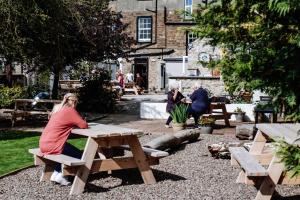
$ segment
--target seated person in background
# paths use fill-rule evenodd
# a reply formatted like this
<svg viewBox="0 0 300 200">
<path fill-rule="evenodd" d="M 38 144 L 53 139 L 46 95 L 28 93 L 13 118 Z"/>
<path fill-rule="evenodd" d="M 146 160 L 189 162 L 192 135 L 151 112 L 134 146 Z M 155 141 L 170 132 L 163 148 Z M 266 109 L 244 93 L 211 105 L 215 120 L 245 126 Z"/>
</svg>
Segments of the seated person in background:
<svg viewBox="0 0 300 200">
<path fill-rule="evenodd" d="M 170 86 L 170 90 L 167 95 L 167 102 L 166 111 L 169 113 L 174 109 L 175 105 L 185 102 L 185 99 L 183 95 L 179 92 L 179 89 L 178 84 L 175 83 Z M 170 128 L 170 122 L 172 121 L 172 117 L 170 116 L 169 116 L 166 122 L 165 126 L 166 128 Z"/>
<path fill-rule="evenodd" d="M 209 108 L 209 103 L 208 92 L 197 83 L 196 83 L 194 87 L 194 91 L 190 97 L 191 101 L 192 101 L 191 104 L 188 109 L 188 114 L 193 116 L 195 123 L 196 127 L 198 125 L 198 121 L 201 115 L 207 112 Z"/>
<path fill-rule="evenodd" d="M 42 133 L 39 142 L 40 152 L 46 155 L 51 154 L 62 154 L 70 156 L 76 158 L 80 159 L 82 155 L 81 151 L 75 147 L 70 144 L 66 142 L 70 134 L 73 127 L 88 128 L 88 124 L 81 117 L 75 109 L 78 100 L 75 94 L 69 93 L 64 96 L 63 101 L 55 106 L 51 114 L 50 119 Z M 58 163 L 55 168 L 50 180 L 58 183 L 62 185 L 70 185 L 70 182 L 62 174 L 61 170 L 61 165 L 62 164 Z"/>
<path fill-rule="evenodd" d="M 138 72 L 136 75 L 136 79 L 134 89 L 136 95 L 139 95 L 143 90 L 143 89 L 145 82 L 143 78 L 143 76 L 142 78 Z"/>
<path fill-rule="evenodd" d="M 34 101 L 32 103 L 32 107 L 33 107 L 37 104 L 39 99 L 49 99 L 50 96 L 48 92 L 42 92 L 38 93 L 34 98 Z"/>
</svg>

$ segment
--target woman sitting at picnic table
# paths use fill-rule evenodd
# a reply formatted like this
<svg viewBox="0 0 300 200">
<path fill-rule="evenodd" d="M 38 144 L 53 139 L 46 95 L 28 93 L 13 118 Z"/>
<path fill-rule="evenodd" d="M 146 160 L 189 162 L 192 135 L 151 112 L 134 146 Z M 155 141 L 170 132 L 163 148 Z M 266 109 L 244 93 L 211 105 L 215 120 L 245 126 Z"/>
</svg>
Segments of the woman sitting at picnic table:
<svg viewBox="0 0 300 200">
<path fill-rule="evenodd" d="M 167 103 L 166 110 L 169 114 L 174 109 L 175 105 L 177 105 L 181 103 L 185 102 L 185 97 L 179 91 L 179 89 L 178 84 L 174 83 L 170 85 L 170 90 L 167 95 Z M 169 116 L 166 122 L 165 127 L 167 128 L 171 128 L 170 124 L 172 120 L 173 120 L 171 116 Z"/>
<path fill-rule="evenodd" d="M 44 155 L 53 154 L 62 154 L 70 156 L 76 158 L 80 159 L 82 155 L 81 151 L 75 147 L 70 144 L 66 142 L 70 134 L 73 127 L 88 128 L 88 124 L 81 117 L 75 109 L 77 104 L 78 100 L 75 94 L 69 93 L 64 96 L 64 97 L 61 103 L 55 106 L 54 107 L 50 117 L 49 121 L 46 126 L 41 135 L 39 143 L 40 150 Z M 61 184 L 62 185 L 70 185 L 70 182 L 62 174 L 61 164 L 58 163 L 50 179 L 50 180 Z"/>
<path fill-rule="evenodd" d="M 198 121 L 201 115 L 205 114 L 208 111 L 209 107 L 209 100 L 208 93 L 205 89 L 201 87 L 199 83 L 195 83 L 194 88 L 193 86 L 194 91 L 190 97 L 191 101 L 191 104 L 188 109 L 188 114 L 193 116 L 195 122 L 195 126 L 198 126 Z"/>
</svg>

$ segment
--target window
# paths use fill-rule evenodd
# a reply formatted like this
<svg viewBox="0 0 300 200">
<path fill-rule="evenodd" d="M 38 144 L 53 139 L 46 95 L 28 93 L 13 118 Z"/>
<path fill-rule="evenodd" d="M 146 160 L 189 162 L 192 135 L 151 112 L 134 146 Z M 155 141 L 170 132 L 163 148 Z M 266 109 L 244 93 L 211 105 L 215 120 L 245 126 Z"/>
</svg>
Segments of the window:
<svg viewBox="0 0 300 200">
<path fill-rule="evenodd" d="M 193 42 L 197 39 L 198 39 L 198 34 L 193 32 L 189 32 L 188 35 L 188 44 L 192 43 Z"/>
<path fill-rule="evenodd" d="M 137 20 L 137 41 L 140 42 L 151 42 L 152 40 L 152 17 L 138 17 Z"/>
<path fill-rule="evenodd" d="M 184 8 L 185 12 L 185 17 L 184 15 L 185 19 L 191 19 L 192 18 L 191 13 L 192 15 L 192 8 L 193 0 L 185 0 L 185 10 Z"/>
</svg>

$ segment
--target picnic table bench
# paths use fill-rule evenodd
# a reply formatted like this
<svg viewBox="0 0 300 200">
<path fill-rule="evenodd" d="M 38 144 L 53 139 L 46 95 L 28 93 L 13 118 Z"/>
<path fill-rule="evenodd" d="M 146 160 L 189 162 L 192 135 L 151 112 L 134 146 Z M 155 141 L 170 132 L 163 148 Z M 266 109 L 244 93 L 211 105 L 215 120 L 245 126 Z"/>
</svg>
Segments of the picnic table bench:
<svg viewBox="0 0 300 200">
<path fill-rule="evenodd" d="M 90 123 L 88 129 L 74 129 L 70 133 L 88 137 L 86 145 L 81 159 L 72 158 L 72 157 L 60 154 L 61 155 L 42 155 L 38 148 L 29 150 L 30 153 L 34 154 L 35 161 L 35 165 L 45 165 L 41 181 L 49 180 L 53 172 L 56 163 L 62 163 L 63 175 L 75 175 L 75 178 L 71 188 L 70 194 L 79 194 L 83 192 L 89 174 L 104 171 L 108 171 L 133 168 L 138 168 L 140 172 L 145 184 L 151 184 L 156 183 L 155 177 L 153 175 L 150 165 L 155 165 L 159 164 L 159 159 L 170 155 L 166 152 L 144 147 L 141 146 L 137 136 L 143 134 L 140 130 L 125 128 L 119 126 Z M 112 149 L 114 148 L 131 151 L 133 156 L 124 155 L 126 156 L 113 156 L 105 154 L 105 149 Z M 97 153 L 99 158 L 95 157 Z"/>
<path fill-rule="evenodd" d="M 207 114 L 203 114 L 202 117 L 211 117 L 217 120 L 223 119 L 225 123 L 226 126 L 230 127 L 230 123 L 229 121 L 230 115 L 233 113 L 229 113 L 227 112 L 225 103 L 217 102 L 214 102 L 210 103 L 209 113 Z"/>
<path fill-rule="evenodd" d="M 61 102 L 61 100 L 43 99 L 36 100 L 34 99 L 16 99 L 14 100 L 15 104 L 14 109 L 5 111 L 5 113 L 7 113 L 11 115 L 11 126 L 14 127 L 15 123 L 18 120 L 16 119 L 20 117 L 23 119 L 29 116 L 38 115 L 44 115 L 48 116 L 54 105 L 55 104 L 57 104 Z M 37 104 L 35 104 L 39 107 L 33 107 L 31 106 L 33 102 L 37 102 Z"/>
<path fill-rule="evenodd" d="M 255 185 L 258 189 L 258 191 L 255 200 L 270 200 L 275 190 L 276 184 L 290 184 L 288 185 L 300 184 L 300 177 L 296 177 L 290 178 L 285 171 L 283 163 L 281 163 L 279 158 L 276 155 L 273 149 L 266 148 L 267 141 L 271 138 L 283 138 L 287 143 L 299 146 L 300 142 L 298 141 L 299 137 L 297 133 L 300 129 L 300 124 L 278 124 L 275 123 L 271 124 L 257 124 L 258 131 L 249 152 L 242 147 L 233 147 L 229 149 L 231 153 L 231 165 L 239 165 L 242 169 L 236 181 L 238 183 L 244 183 L 250 185 Z M 264 165 L 268 166 L 267 170 Z"/>
</svg>

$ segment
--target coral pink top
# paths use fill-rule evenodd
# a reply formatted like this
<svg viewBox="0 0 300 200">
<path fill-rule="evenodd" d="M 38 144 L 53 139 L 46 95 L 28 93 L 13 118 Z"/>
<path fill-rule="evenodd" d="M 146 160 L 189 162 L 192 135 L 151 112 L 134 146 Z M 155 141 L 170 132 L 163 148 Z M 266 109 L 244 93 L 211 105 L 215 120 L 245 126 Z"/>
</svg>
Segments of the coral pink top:
<svg viewBox="0 0 300 200">
<path fill-rule="evenodd" d="M 58 112 L 53 114 L 50 119 L 43 132 L 40 138 L 39 144 L 40 150 L 43 154 L 58 154 L 62 153 L 62 151 L 69 135 L 70 134 L 73 127 L 76 126 L 80 128 L 86 128 L 88 127 L 87 122 L 83 120 L 75 109 L 71 107 L 64 107 L 63 109 Z"/>
</svg>

